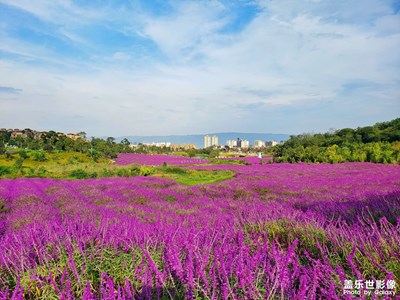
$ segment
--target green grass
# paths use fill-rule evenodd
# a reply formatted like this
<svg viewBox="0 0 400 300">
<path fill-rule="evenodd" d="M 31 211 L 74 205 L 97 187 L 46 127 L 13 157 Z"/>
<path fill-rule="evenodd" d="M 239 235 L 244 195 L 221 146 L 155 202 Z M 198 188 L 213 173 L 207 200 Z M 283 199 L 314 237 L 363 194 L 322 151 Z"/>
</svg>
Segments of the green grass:
<svg viewBox="0 0 400 300">
<path fill-rule="evenodd" d="M 174 167 L 174 171 L 167 170 L 171 167 L 165 169 L 159 168 L 155 174 L 155 176 L 165 177 L 174 179 L 179 183 L 184 185 L 188 185 L 190 186 L 198 184 L 210 184 L 226 180 L 233 178 L 235 172 L 228 170 L 198 170 L 186 169 Z"/>
<path fill-rule="evenodd" d="M 179 183 L 185 185 L 209 184 L 233 178 L 235 172 L 226 170 L 194 170 L 173 166 L 163 167 L 143 166 L 139 165 L 119 166 L 114 164 L 111 160 L 103 158 L 96 162 L 92 161 L 87 155 L 74 152 L 52 153 L 46 153 L 46 161 L 34 161 L 32 153 L 28 152 L 28 158 L 22 160 L 18 154 L 14 154 L 10 157 L 3 155 L 0 156 L 0 178 L 40 177 L 44 178 L 65 179 L 80 179 L 106 177 L 154 176 L 174 179 Z"/>
<path fill-rule="evenodd" d="M 244 165 L 245 163 L 245 162 L 244 158 L 238 158 L 236 159 L 229 160 L 217 159 L 212 159 L 210 163 L 214 165 L 219 165 L 223 164 L 232 165 Z"/>
</svg>

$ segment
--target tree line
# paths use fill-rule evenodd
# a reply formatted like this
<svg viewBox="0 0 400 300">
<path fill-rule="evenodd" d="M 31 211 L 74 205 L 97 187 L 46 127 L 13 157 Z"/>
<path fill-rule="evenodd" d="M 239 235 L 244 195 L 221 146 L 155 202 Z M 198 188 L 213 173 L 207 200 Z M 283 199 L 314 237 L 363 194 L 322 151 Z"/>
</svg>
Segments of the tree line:
<svg viewBox="0 0 400 300">
<path fill-rule="evenodd" d="M 400 163 L 400 117 L 391 121 L 378 123 L 372 126 L 360 127 L 356 129 L 346 128 L 326 133 L 293 135 L 284 144 L 273 146 L 273 160 L 276 162 L 287 162 L 294 163 L 298 162 L 317 163 L 337 163 L 349 161 L 358 162 L 391 163 Z"/>
<path fill-rule="evenodd" d="M 88 140 L 85 132 L 78 132 L 79 138 L 71 138 L 66 135 L 58 133 L 54 131 L 42 132 L 40 137 L 34 135 L 34 131 L 30 129 L 25 129 L 21 131 L 22 135 L 13 136 L 11 132 L 6 130 L 0 131 L 0 154 L 3 154 L 12 148 L 32 150 L 37 154 L 59 152 L 77 152 L 86 154 L 96 161 L 99 157 L 116 158 L 119 153 L 143 153 L 164 154 L 173 153 L 172 147 L 161 147 L 144 145 L 139 143 L 136 147 L 132 147 L 128 139 L 124 138 L 118 143 L 114 137 L 108 137 L 104 139 L 100 138 L 92 137 Z M 184 151 L 187 156 L 193 156 L 198 153 L 193 149 Z"/>
</svg>

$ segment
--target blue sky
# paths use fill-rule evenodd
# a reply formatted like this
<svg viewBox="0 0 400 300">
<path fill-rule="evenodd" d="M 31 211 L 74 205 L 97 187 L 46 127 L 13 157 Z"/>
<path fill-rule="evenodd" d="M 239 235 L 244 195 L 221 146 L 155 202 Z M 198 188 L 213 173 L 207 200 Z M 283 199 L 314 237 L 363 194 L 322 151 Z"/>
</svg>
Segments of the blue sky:
<svg viewBox="0 0 400 300">
<path fill-rule="evenodd" d="M 89 136 L 154 135 L 183 134 L 233 131 L 300 134 L 306 132 L 325 132 L 332 128 L 359 127 L 400 117 L 400 1 L 370 0 L 244 0 L 228 1 L 94 0 L 88 1 L 51 0 L 0 0 L 0 127 L 13 128 L 27 128 L 68 132 L 86 131 Z"/>
</svg>

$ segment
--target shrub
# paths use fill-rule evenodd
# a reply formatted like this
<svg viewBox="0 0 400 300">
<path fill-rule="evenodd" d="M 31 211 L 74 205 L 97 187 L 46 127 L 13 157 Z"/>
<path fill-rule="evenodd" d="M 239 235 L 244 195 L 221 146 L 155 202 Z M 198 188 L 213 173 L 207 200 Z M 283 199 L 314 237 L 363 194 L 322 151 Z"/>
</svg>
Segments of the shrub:
<svg viewBox="0 0 400 300">
<path fill-rule="evenodd" d="M 75 178 L 78 179 L 85 179 L 89 178 L 89 173 L 82 169 L 75 169 L 77 170 L 73 170 L 69 175 L 69 177 Z"/>
<path fill-rule="evenodd" d="M 12 168 L 8 166 L 1 166 L 0 164 L 0 176 L 7 175 L 7 174 L 11 174 L 12 172 Z"/>
<path fill-rule="evenodd" d="M 140 167 L 139 165 L 136 165 L 132 166 L 130 170 L 131 176 L 139 176 L 140 174 Z"/>
<path fill-rule="evenodd" d="M 18 153 L 21 159 L 27 159 L 29 156 L 26 150 L 22 149 L 18 151 Z"/>
<path fill-rule="evenodd" d="M 21 157 L 17 159 L 14 164 L 14 168 L 17 170 L 20 170 L 22 167 L 24 161 L 25 160 Z"/>
<path fill-rule="evenodd" d="M 165 170 L 166 173 L 181 174 L 185 174 L 187 173 L 185 169 L 179 167 L 173 166 L 169 166 L 171 167 L 167 167 Z"/>
<path fill-rule="evenodd" d="M 130 170 L 121 168 L 116 170 L 116 175 L 119 177 L 129 177 L 130 175 Z"/>
<path fill-rule="evenodd" d="M 40 150 L 32 152 L 33 160 L 37 161 L 41 161 L 42 162 L 47 160 L 47 158 L 44 150 Z"/>
<path fill-rule="evenodd" d="M 139 175 L 142 176 L 147 176 L 151 175 L 155 173 L 155 171 L 154 167 L 145 166 L 141 166 L 139 171 Z"/>
<path fill-rule="evenodd" d="M 46 167 L 45 169 L 42 165 L 37 171 L 37 175 L 40 177 L 45 177 L 45 175 L 47 172 Z"/>
<path fill-rule="evenodd" d="M 112 170 L 105 168 L 103 168 L 102 173 L 102 177 L 112 177 L 114 176 L 114 172 Z"/>
</svg>

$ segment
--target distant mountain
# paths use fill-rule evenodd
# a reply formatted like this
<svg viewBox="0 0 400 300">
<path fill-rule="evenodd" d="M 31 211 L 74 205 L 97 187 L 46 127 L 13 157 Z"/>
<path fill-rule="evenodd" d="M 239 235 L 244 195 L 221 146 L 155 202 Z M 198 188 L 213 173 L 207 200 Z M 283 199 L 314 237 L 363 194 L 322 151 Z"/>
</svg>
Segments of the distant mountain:
<svg viewBox="0 0 400 300">
<path fill-rule="evenodd" d="M 141 143 L 164 142 L 169 142 L 173 144 L 195 144 L 197 148 L 204 148 L 204 136 L 207 134 L 196 134 L 194 135 L 179 135 L 157 136 L 122 136 L 116 138 L 116 142 L 120 142 L 122 139 L 127 138 L 130 142 L 134 144 Z M 249 133 L 230 132 L 226 133 L 208 133 L 208 135 L 217 135 L 219 139 L 219 145 L 225 145 L 227 140 L 235 140 L 238 138 L 249 141 L 250 145 L 254 145 L 255 140 L 269 141 L 274 140 L 279 142 L 288 140 L 291 135 L 285 134 L 256 133 Z"/>
</svg>

